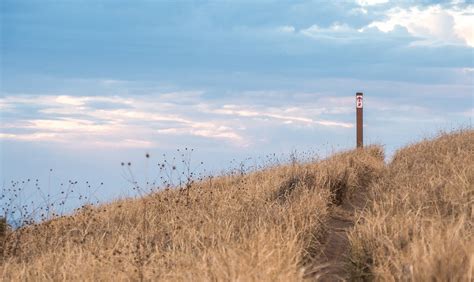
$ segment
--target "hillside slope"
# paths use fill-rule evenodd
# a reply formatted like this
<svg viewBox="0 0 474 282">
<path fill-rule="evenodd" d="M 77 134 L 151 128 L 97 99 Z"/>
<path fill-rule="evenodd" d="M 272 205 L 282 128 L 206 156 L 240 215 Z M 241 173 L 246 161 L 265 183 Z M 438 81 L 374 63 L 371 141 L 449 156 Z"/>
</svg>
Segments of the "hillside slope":
<svg viewBox="0 0 474 282">
<path fill-rule="evenodd" d="M 371 185 L 368 194 L 369 206 L 358 215 L 361 219 L 351 234 L 353 273 L 353 277 L 364 278 L 371 278 L 382 281 L 472 281 L 474 277 L 474 236 L 474 131 L 470 130 L 451 134 L 444 134 L 433 140 L 428 140 L 403 148 L 396 153 L 383 177 Z"/>
<path fill-rule="evenodd" d="M 383 153 L 379 147 L 370 147 L 365 149 L 338 154 L 321 162 L 306 164 L 296 163 L 246 174 L 233 174 L 201 181 L 184 190 L 172 189 L 155 193 L 141 199 L 121 201 L 102 206 L 85 208 L 72 216 L 59 218 L 34 226 L 28 226 L 7 235 L 4 239 L 0 272 L 2 280 L 109 280 L 111 276 L 121 280 L 170 280 L 187 281 L 191 280 L 292 281 L 319 277 L 318 264 L 322 263 L 322 244 L 327 241 L 330 208 L 340 204 L 353 193 L 366 186 L 383 168 Z"/>
<path fill-rule="evenodd" d="M 390 164 L 385 164 L 382 148 L 376 146 L 340 153 L 322 161 L 311 163 L 292 163 L 245 174 L 230 174 L 197 182 L 186 189 L 169 189 L 156 192 L 142 198 L 125 200 L 94 207 L 86 207 L 72 215 L 25 227 L 0 237 L 0 280 L 109 280 L 113 277 L 120 280 L 215 281 L 271 281 L 334 280 L 472 281 L 474 265 L 473 221 L 474 217 L 474 131 L 468 130 L 444 135 L 403 148 L 397 152 Z"/>
</svg>

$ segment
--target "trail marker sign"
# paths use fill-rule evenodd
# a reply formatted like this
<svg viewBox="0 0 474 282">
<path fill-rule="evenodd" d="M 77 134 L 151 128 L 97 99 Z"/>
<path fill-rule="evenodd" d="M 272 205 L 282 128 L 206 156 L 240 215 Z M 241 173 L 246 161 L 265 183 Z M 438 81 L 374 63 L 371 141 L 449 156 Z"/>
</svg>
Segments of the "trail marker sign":
<svg viewBox="0 0 474 282">
<path fill-rule="evenodd" d="M 356 108 L 363 108 L 363 95 L 361 93 L 357 93 L 356 98 Z"/>
<path fill-rule="evenodd" d="M 362 148 L 363 146 L 363 93 L 357 91 L 356 96 L 356 144 L 357 148 Z"/>
</svg>

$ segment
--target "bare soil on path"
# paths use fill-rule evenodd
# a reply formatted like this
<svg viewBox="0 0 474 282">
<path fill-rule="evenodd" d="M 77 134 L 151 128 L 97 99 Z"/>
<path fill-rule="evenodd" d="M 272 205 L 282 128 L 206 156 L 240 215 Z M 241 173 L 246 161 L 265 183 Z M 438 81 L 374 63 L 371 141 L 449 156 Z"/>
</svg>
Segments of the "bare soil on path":
<svg viewBox="0 0 474 282">
<path fill-rule="evenodd" d="M 306 279 L 317 281 L 345 281 L 350 280 L 349 269 L 350 241 L 349 243 L 348 234 L 354 226 L 355 222 L 355 212 L 363 208 L 366 203 L 365 191 L 360 191 L 349 198 L 345 198 L 342 204 L 338 206 L 334 206 L 330 208 L 330 214 L 326 226 L 327 233 L 324 239 L 322 251 L 316 258 L 311 268 L 307 269 L 305 276 Z"/>
</svg>

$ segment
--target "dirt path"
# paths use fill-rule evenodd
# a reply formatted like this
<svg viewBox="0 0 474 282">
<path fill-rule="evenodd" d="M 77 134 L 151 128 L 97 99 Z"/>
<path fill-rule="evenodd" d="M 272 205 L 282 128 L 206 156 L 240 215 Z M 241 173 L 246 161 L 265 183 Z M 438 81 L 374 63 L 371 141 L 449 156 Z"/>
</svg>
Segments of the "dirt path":
<svg viewBox="0 0 474 282">
<path fill-rule="evenodd" d="M 314 267 L 306 271 L 305 278 L 320 281 L 345 281 L 350 279 L 347 266 L 349 257 L 350 245 L 348 237 L 348 233 L 353 228 L 355 220 L 354 215 L 357 210 L 362 209 L 366 202 L 364 194 L 361 190 L 358 194 L 352 196 L 351 199 L 345 199 L 342 205 L 331 207 L 329 218 L 327 222 L 327 233 L 321 254 L 315 259 Z"/>
</svg>

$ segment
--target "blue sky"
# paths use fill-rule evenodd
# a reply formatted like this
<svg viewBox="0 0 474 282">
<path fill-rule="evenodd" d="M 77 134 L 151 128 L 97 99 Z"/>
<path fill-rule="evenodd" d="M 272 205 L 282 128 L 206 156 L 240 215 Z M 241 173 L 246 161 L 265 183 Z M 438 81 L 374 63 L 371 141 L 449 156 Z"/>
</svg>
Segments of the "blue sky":
<svg viewBox="0 0 474 282">
<path fill-rule="evenodd" d="M 48 179 L 52 167 L 54 183 L 72 179 L 105 182 L 102 196 L 108 198 L 125 193 L 127 184 L 120 176 L 120 161 L 133 161 L 137 175 L 141 175 L 145 166 L 144 153 L 151 153 L 151 163 L 157 163 L 163 153 L 171 154 L 178 148 L 190 147 L 196 150 L 193 159 L 213 171 L 228 168 L 232 159 L 287 153 L 293 150 L 312 150 L 322 154 L 354 146 L 354 96 L 357 91 L 365 92 L 365 142 L 385 144 L 389 154 L 399 147 L 440 130 L 472 125 L 474 106 L 474 3 L 470 1 L 394 1 L 372 0 L 338 1 L 19 1 L 3 0 L 1 5 L 1 68 L 0 106 L 1 182 L 28 178 Z"/>
</svg>

